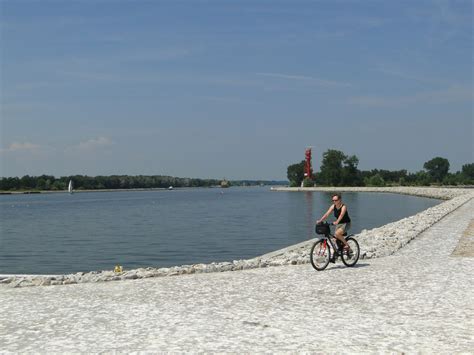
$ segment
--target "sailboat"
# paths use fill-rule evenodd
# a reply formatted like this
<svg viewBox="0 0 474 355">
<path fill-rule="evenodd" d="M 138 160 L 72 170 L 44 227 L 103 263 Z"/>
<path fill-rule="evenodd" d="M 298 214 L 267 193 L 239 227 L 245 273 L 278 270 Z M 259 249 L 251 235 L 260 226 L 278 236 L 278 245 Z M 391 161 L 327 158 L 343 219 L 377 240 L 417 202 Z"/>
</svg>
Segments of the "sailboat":
<svg viewBox="0 0 474 355">
<path fill-rule="evenodd" d="M 68 191 L 71 195 L 73 192 L 73 183 L 71 179 L 69 182 L 68 189 Z"/>
</svg>

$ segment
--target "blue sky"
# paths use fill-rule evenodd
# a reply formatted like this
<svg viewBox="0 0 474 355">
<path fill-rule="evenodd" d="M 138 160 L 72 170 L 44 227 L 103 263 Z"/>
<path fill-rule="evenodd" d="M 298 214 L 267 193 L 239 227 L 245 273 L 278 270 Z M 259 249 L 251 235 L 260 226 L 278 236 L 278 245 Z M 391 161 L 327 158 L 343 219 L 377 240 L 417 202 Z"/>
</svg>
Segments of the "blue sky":
<svg viewBox="0 0 474 355">
<path fill-rule="evenodd" d="M 359 169 L 421 170 L 424 162 L 440 155 L 450 161 L 452 172 L 473 161 L 473 1 L 144 1 L 97 0 L 43 1 L 0 0 L 1 51 L 0 176 L 13 176 L 49 174 L 58 176 L 69 175 L 150 174 L 208 178 L 249 179 L 286 179 L 286 166 L 304 159 L 305 146 L 313 146 L 313 163 L 317 171 L 324 151 L 334 148 L 359 157 Z"/>
</svg>

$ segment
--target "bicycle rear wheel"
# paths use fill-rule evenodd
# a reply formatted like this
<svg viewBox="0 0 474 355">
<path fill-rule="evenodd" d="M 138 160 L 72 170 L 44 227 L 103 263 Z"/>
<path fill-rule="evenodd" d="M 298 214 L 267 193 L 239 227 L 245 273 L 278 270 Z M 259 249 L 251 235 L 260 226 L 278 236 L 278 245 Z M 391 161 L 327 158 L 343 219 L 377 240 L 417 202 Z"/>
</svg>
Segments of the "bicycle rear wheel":
<svg viewBox="0 0 474 355">
<path fill-rule="evenodd" d="M 346 240 L 350 248 L 350 252 L 343 251 L 342 256 L 342 260 L 345 265 L 349 267 L 354 266 L 357 262 L 359 258 L 360 252 L 359 244 L 358 243 L 354 238 L 350 237 Z"/>
<path fill-rule="evenodd" d="M 323 239 L 314 243 L 311 249 L 310 256 L 310 260 L 312 265 L 315 270 L 321 271 L 325 269 L 329 263 L 330 257 L 330 249 L 327 240 Z"/>
</svg>

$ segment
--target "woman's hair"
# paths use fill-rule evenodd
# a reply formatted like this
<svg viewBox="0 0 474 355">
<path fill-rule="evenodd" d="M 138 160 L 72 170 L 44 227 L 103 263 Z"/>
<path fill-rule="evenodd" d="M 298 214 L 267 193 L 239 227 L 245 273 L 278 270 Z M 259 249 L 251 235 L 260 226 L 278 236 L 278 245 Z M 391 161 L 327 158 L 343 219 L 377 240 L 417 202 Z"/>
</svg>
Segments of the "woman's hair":
<svg viewBox="0 0 474 355">
<path fill-rule="evenodd" d="M 340 201 L 342 198 L 342 197 L 340 193 L 336 193 L 332 195 L 334 196 L 332 197 L 336 196 Z"/>
</svg>

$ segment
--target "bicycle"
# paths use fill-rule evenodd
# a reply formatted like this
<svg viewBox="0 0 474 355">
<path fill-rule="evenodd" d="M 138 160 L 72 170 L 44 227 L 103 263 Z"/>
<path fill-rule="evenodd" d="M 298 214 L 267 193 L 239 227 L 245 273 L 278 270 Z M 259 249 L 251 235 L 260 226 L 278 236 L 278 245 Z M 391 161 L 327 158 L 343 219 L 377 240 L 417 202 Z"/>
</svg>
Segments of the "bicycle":
<svg viewBox="0 0 474 355">
<path fill-rule="evenodd" d="M 316 224 L 315 231 L 317 235 L 323 235 L 323 237 L 315 242 L 311 248 L 310 259 L 313 268 L 319 271 L 323 270 L 328 266 L 329 262 L 335 263 L 338 257 L 340 256 L 343 262 L 347 267 L 351 267 L 355 265 L 359 259 L 360 251 L 359 245 L 352 233 L 350 236 L 345 233 L 343 235 L 350 248 L 349 251 L 344 251 L 342 242 L 336 239 L 335 244 L 333 241 L 334 236 L 330 231 L 330 225 L 325 222 L 323 223 Z"/>
</svg>

